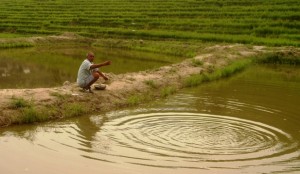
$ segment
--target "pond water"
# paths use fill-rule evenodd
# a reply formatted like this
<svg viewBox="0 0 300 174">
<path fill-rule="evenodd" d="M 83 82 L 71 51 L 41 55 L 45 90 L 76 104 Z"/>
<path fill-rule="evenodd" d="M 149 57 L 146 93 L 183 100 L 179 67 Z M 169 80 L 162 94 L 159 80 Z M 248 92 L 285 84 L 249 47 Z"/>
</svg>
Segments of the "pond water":
<svg viewBox="0 0 300 174">
<path fill-rule="evenodd" d="M 90 47 L 62 46 L 56 47 L 39 47 L 19 49 L 0 49 L 0 89 L 11 88 L 26 88 L 49 87 L 60 86 L 66 81 L 74 82 L 76 81 L 78 69 L 80 65 L 85 58 L 87 52 L 92 51 L 95 53 L 95 63 L 100 63 L 106 60 L 112 60 L 112 66 L 101 67 L 101 71 L 105 73 L 113 73 L 118 74 L 122 73 L 142 71 L 142 70 L 151 69 L 178 62 L 183 60 L 182 58 L 166 55 L 143 52 L 115 49 Z"/>
<path fill-rule="evenodd" d="M 300 173 L 300 106 L 300 69 L 296 67 L 254 66 L 233 77 L 202 85 L 196 88 L 185 89 L 166 99 L 155 101 L 142 107 L 74 118 L 62 121 L 42 124 L 1 128 L 0 133 L 0 173 L 6 173 L 97 173 L 144 173 L 151 174 L 155 172 L 164 174 L 211 173 L 229 174 L 238 173 Z"/>
</svg>

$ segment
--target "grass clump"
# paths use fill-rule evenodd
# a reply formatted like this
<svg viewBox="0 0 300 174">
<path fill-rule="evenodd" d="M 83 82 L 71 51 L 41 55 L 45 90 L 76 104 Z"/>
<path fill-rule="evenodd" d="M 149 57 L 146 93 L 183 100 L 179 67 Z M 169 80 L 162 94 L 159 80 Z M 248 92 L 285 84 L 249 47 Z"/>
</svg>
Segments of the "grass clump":
<svg viewBox="0 0 300 174">
<path fill-rule="evenodd" d="M 176 88 L 171 86 L 167 87 L 166 87 L 161 90 L 161 95 L 162 97 L 166 97 L 175 93 L 176 92 Z"/>
<path fill-rule="evenodd" d="M 85 106 L 84 106 L 80 104 L 74 103 L 70 103 L 72 104 L 67 104 L 65 107 L 64 112 L 64 116 L 67 117 L 73 117 L 82 115 L 87 113 L 88 111 Z"/>
<path fill-rule="evenodd" d="M 48 119 L 48 116 L 37 111 L 35 108 L 31 107 L 29 108 L 24 108 L 21 113 L 19 121 L 21 123 L 31 123 L 44 121 Z"/>
<path fill-rule="evenodd" d="M 149 93 L 147 94 L 142 95 L 134 94 L 132 95 L 127 98 L 126 104 L 130 106 L 135 106 L 142 103 L 143 102 L 152 100 L 153 94 Z"/>
<path fill-rule="evenodd" d="M 192 58 L 192 65 L 196 67 L 201 66 L 203 65 L 203 61 L 199 60 L 194 58 L 193 60 Z"/>
<path fill-rule="evenodd" d="M 27 101 L 23 98 L 12 98 L 12 100 L 10 104 L 10 108 L 16 109 L 30 107 L 33 105 L 28 101 Z"/>
<path fill-rule="evenodd" d="M 202 83 L 207 82 L 208 82 L 231 76 L 231 75 L 241 71 L 249 65 L 250 65 L 251 61 L 250 59 L 244 59 L 235 62 L 227 66 L 222 69 L 219 69 L 215 71 L 210 73 L 206 73 L 193 75 L 186 79 L 185 78 L 184 84 L 186 87 L 190 87 L 197 86 Z"/>
<path fill-rule="evenodd" d="M 231 76 L 231 75 L 241 71 L 247 67 L 252 61 L 249 59 L 245 59 L 237 61 L 226 67 L 220 70 L 217 70 L 216 73 L 216 79 L 213 79 L 215 80 L 217 79 Z"/>
<path fill-rule="evenodd" d="M 15 123 L 24 124 L 24 123 L 26 124 L 31 123 L 44 121 L 49 119 L 49 115 L 42 111 L 37 109 L 34 107 L 32 102 L 30 101 L 28 101 L 23 98 L 12 98 L 12 100 L 10 106 L 13 109 L 17 109 L 19 114 L 17 115 L 13 118 Z"/>
<path fill-rule="evenodd" d="M 143 101 L 143 97 L 139 95 L 131 95 L 133 96 L 129 96 L 127 100 L 127 105 L 128 103 L 131 107 L 132 106 L 136 105 L 142 102 Z"/>
<path fill-rule="evenodd" d="M 197 86 L 203 82 L 204 82 L 204 77 L 207 78 L 207 74 L 201 74 L 203 75 L 198 74 L 197 75 L 193 75 L 187 78 L 184 83 L 184 86 L 189 87 Z"/>
</svg>

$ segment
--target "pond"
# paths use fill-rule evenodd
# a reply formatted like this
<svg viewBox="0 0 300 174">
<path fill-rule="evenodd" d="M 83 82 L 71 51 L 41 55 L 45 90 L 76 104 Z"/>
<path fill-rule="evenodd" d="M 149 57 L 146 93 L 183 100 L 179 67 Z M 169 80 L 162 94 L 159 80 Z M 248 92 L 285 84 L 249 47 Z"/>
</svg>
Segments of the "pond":
<svg viewBox="0 0 300 174">
<path fill-rule="evenodd" d="M 156 172 L 161 174 L 216 173 L 300 173 L 300 115 L 300 70 L 296 67 L 259 66 L 252 67 L 233 77 L 202 85 L 198 87 L 185 89 L 174 95 L 162 100 L 158 100 L 141 107 L 104 113 L 41 124 L 9 127 L 0 129 L 0 152 L 2 157 L 0 161 L 0 173 L 7 173 L 98 173 L 146 173 L 151 174 Z"/>
<path fill-rule="evenodd" d="M 59 46 L 53 47 L 40 47 L 17 49 L 0 49 L 0 89 L 15 88 L 27 88 L 50 87 L 61 86 L 66 81 L 74 82 L 76 81 L 78 69 L 82 61 L 85 59 L 87 52 L 92 51 L 95 53 L 95 63 L 100 63 L 106 60 L 112 60 L 112 66 L 101 67 L 101 71 L 105 73 L 112 73 L 116 74 L 141 71 L 160 67 L 166 65 L 182 61 L 183 58 L 166 55 L 143 52 L 106 48 L 66 46 Z"/>
</svg>

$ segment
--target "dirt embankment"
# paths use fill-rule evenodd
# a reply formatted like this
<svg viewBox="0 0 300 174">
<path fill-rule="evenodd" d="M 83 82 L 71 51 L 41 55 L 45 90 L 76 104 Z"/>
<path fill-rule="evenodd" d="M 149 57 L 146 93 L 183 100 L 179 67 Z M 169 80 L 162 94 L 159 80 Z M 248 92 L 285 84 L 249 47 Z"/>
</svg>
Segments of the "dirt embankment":
<svg viewBox="0 0 300 174">
<path fill-rule="evenodd" d="M 60 87 L 50 88 L 24 89 L 0 89 L 0 126 L 4 126 L 19 123 L 24 115 L 24 106 L 20 105 L 20 107 L 12 106 L 12 101 L 18 99 L 25 101 L 29 101 L 31 106 L 36 110 L 48 115 L 46 120 L 59 118 L 69 116 L 66 112 L 76 112 L 76 107 L 70 110 L 71 104 L 77 104 L 84 107 L 84 114 L 90 114 L 102 111 L 107 111 L 137 103 L 142 100 L 150 100 L 154 97 L 162 97 L 162 90 L 172 87 L 173 90 L 177 90 L 183 87 L 183 81 L 191 75 L 211 71 L 212 67 L 216 69 L 223 67 L 235 60 L 244 58 L 259 54 L 266 51 L 265 47 L 259 47 L 257 46 L 249 47 L 237 44 L 233 45 L 222 46 L 218 45 L 206 48 L 202 53 L 192 59 L 188 59 L 180 63 L 162 67 L 157 69 L 134 73 L 120 74 L 121 75 L 107 74 L 110 78 L 106 90 L 94 90 L 94 94 L 82 92 L 75 82 L 67 83 Z M 196 65 L 197 60 L 202 65 Z M 98 83 L 102 83 L 100 79 Z M 31 115 L 35 115 L 34 111 Z"/>
<path fill-rule="evenodd" d="M 28 37 L 12 38 L 0 38 L 0 44 L 17 44 L 22 43 L 26 44 L 26 43 L 33 46 L 36 45 L 42 45 L 62 43 L 68 43 L 68 44 L 73 42 L 78 44 L 79 43 L 91 43 L 95 41 L 94 39 L 83 37 L 73 33 L 70 33 L 66 32 L 61 35 L 45 36 Z"/>
</svg>

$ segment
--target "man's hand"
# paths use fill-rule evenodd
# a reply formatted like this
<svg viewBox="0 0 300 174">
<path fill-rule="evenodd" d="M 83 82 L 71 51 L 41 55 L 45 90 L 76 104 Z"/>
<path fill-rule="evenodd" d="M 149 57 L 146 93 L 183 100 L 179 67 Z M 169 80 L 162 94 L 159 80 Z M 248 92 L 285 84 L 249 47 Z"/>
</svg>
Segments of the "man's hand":
<svg viewBox="0 0 300 174">
<path fill-rule="evenodd" d="M 107 78 L 109 77 L 103 76 L 104 80 L 107 80 L 105 81 L 110 80 Z"/>
<path fill-rule="evenodd" d="M 106 61 L 102 64 L 105 65 L 110 65 L 111 63 L 111 61 Z"/>
</svg>

